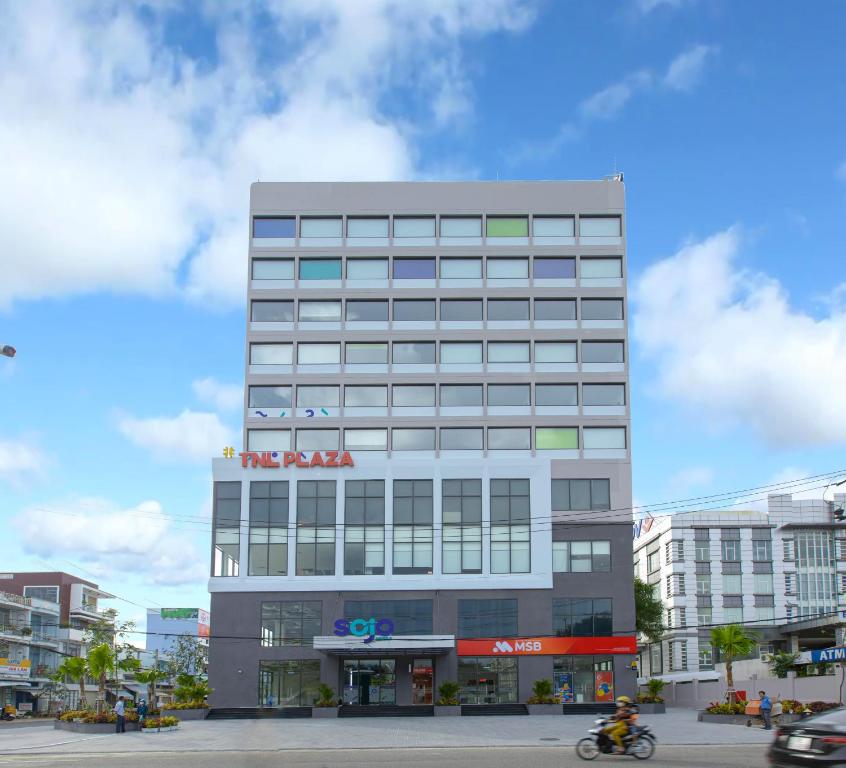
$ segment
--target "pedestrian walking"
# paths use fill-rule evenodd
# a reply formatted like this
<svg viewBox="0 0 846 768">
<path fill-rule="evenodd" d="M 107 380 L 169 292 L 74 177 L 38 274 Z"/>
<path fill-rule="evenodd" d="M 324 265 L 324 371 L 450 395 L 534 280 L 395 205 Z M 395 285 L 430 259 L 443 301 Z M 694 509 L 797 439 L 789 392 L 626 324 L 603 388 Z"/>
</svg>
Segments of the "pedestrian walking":
<svg viewBox="0 0 846 768">
<path fill-rule="evenodd" d="M 773 705 L 771 700 L 765 691 L 759 691 L 760 703 L 760 712 L 764 722 L 764 729 L 768 730 L 772 730 L 772 722 L 771 718 Z"/>
<path fill-rule="evenodd" d="M 116 733 L 125 733 L 125 702 L 123 696 L 119 696 L 114 708 L 117 719 L 116 724 Z"/>
</svg>

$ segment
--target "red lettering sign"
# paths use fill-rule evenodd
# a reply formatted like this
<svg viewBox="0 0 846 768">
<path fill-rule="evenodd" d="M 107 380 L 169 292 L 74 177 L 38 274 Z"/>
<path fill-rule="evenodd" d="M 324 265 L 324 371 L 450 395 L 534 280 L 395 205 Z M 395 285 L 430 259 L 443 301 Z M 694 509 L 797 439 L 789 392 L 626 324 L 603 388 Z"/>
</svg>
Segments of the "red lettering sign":
<svg viewBox="0 0 846 768">
<path fill-rule="evenodd" d="M 632 654 L 636 653 L 636 636 L 623 636 L 619 637 L 540 637 L 457 640 L 457 656 L 482 656 L 501 655 L 505 656 L 524 655 L 559 655 Z"/>
<path fill-rule="evenodd" d="M 246 468 L 286 468 L 293 465 L 299 468 L 324 467 L 355 467 L 354 461 L 349 451 L 340 452 L 336 451 L 314 451 L 310 459 L 305 458 L 303 453 L 290 451 L 280 452 L 255 452 L 250 451 L 238 453 L 241 459 L 241 467 Z M 281 464 L 279 459 L 281 455 Z"/>
</svg>

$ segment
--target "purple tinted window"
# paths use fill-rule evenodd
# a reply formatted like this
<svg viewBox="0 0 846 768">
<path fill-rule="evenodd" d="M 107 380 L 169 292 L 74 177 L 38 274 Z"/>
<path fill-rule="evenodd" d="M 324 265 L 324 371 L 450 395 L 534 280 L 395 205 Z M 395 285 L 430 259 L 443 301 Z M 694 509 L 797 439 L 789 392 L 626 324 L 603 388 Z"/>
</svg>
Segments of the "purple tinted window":
<svg viewBox="0 0 846 768">
<path fill-rule="evenodd" d="M 396 259 L 393 263 L 393 279 L 435 279 L 435 259 Z"/>
<path fill-rule="evenodd" d="M 575 279 L 575 259 L 571 258 L 534 258 L 533 275 L 535 279 Z"/>
<path fill-rule="evenodd" d="M 253 237 L 258 238 L 295 238 L 295 219 L 291 217 L 282 218 L 280 217 L 253 218 Z"/>
</svg>

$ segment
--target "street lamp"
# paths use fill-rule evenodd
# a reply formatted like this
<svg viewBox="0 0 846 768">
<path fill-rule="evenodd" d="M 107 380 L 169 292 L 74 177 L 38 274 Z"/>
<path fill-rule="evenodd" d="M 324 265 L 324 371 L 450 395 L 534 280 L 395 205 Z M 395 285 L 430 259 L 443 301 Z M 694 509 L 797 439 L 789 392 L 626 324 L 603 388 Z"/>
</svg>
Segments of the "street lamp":
<svg viewBox="0 0 846 768">
<path fill-rule="evenodd" d="M 12 358 L 15 356 L 16 352 L 15 348 L 9 345 L 4 345 L 0 350 L 0 354 L 7 357 Z"/>
</svg>

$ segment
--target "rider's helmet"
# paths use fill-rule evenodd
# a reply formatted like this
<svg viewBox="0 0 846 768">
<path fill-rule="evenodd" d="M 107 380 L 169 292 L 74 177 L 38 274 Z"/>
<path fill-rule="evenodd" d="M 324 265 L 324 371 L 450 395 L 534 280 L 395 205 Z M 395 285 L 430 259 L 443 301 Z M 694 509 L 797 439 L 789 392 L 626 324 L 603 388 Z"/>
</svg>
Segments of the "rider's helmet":
<svg viewBox="0 0 846 768">
<path fill-rule="evenodd" d="M 633 701 L 630 698 L 624 695 L 620 695 L 622 696 L 617 697 L 616 702 L 619 705 L 625 704 L 629 704 Z"/>
</svg>

